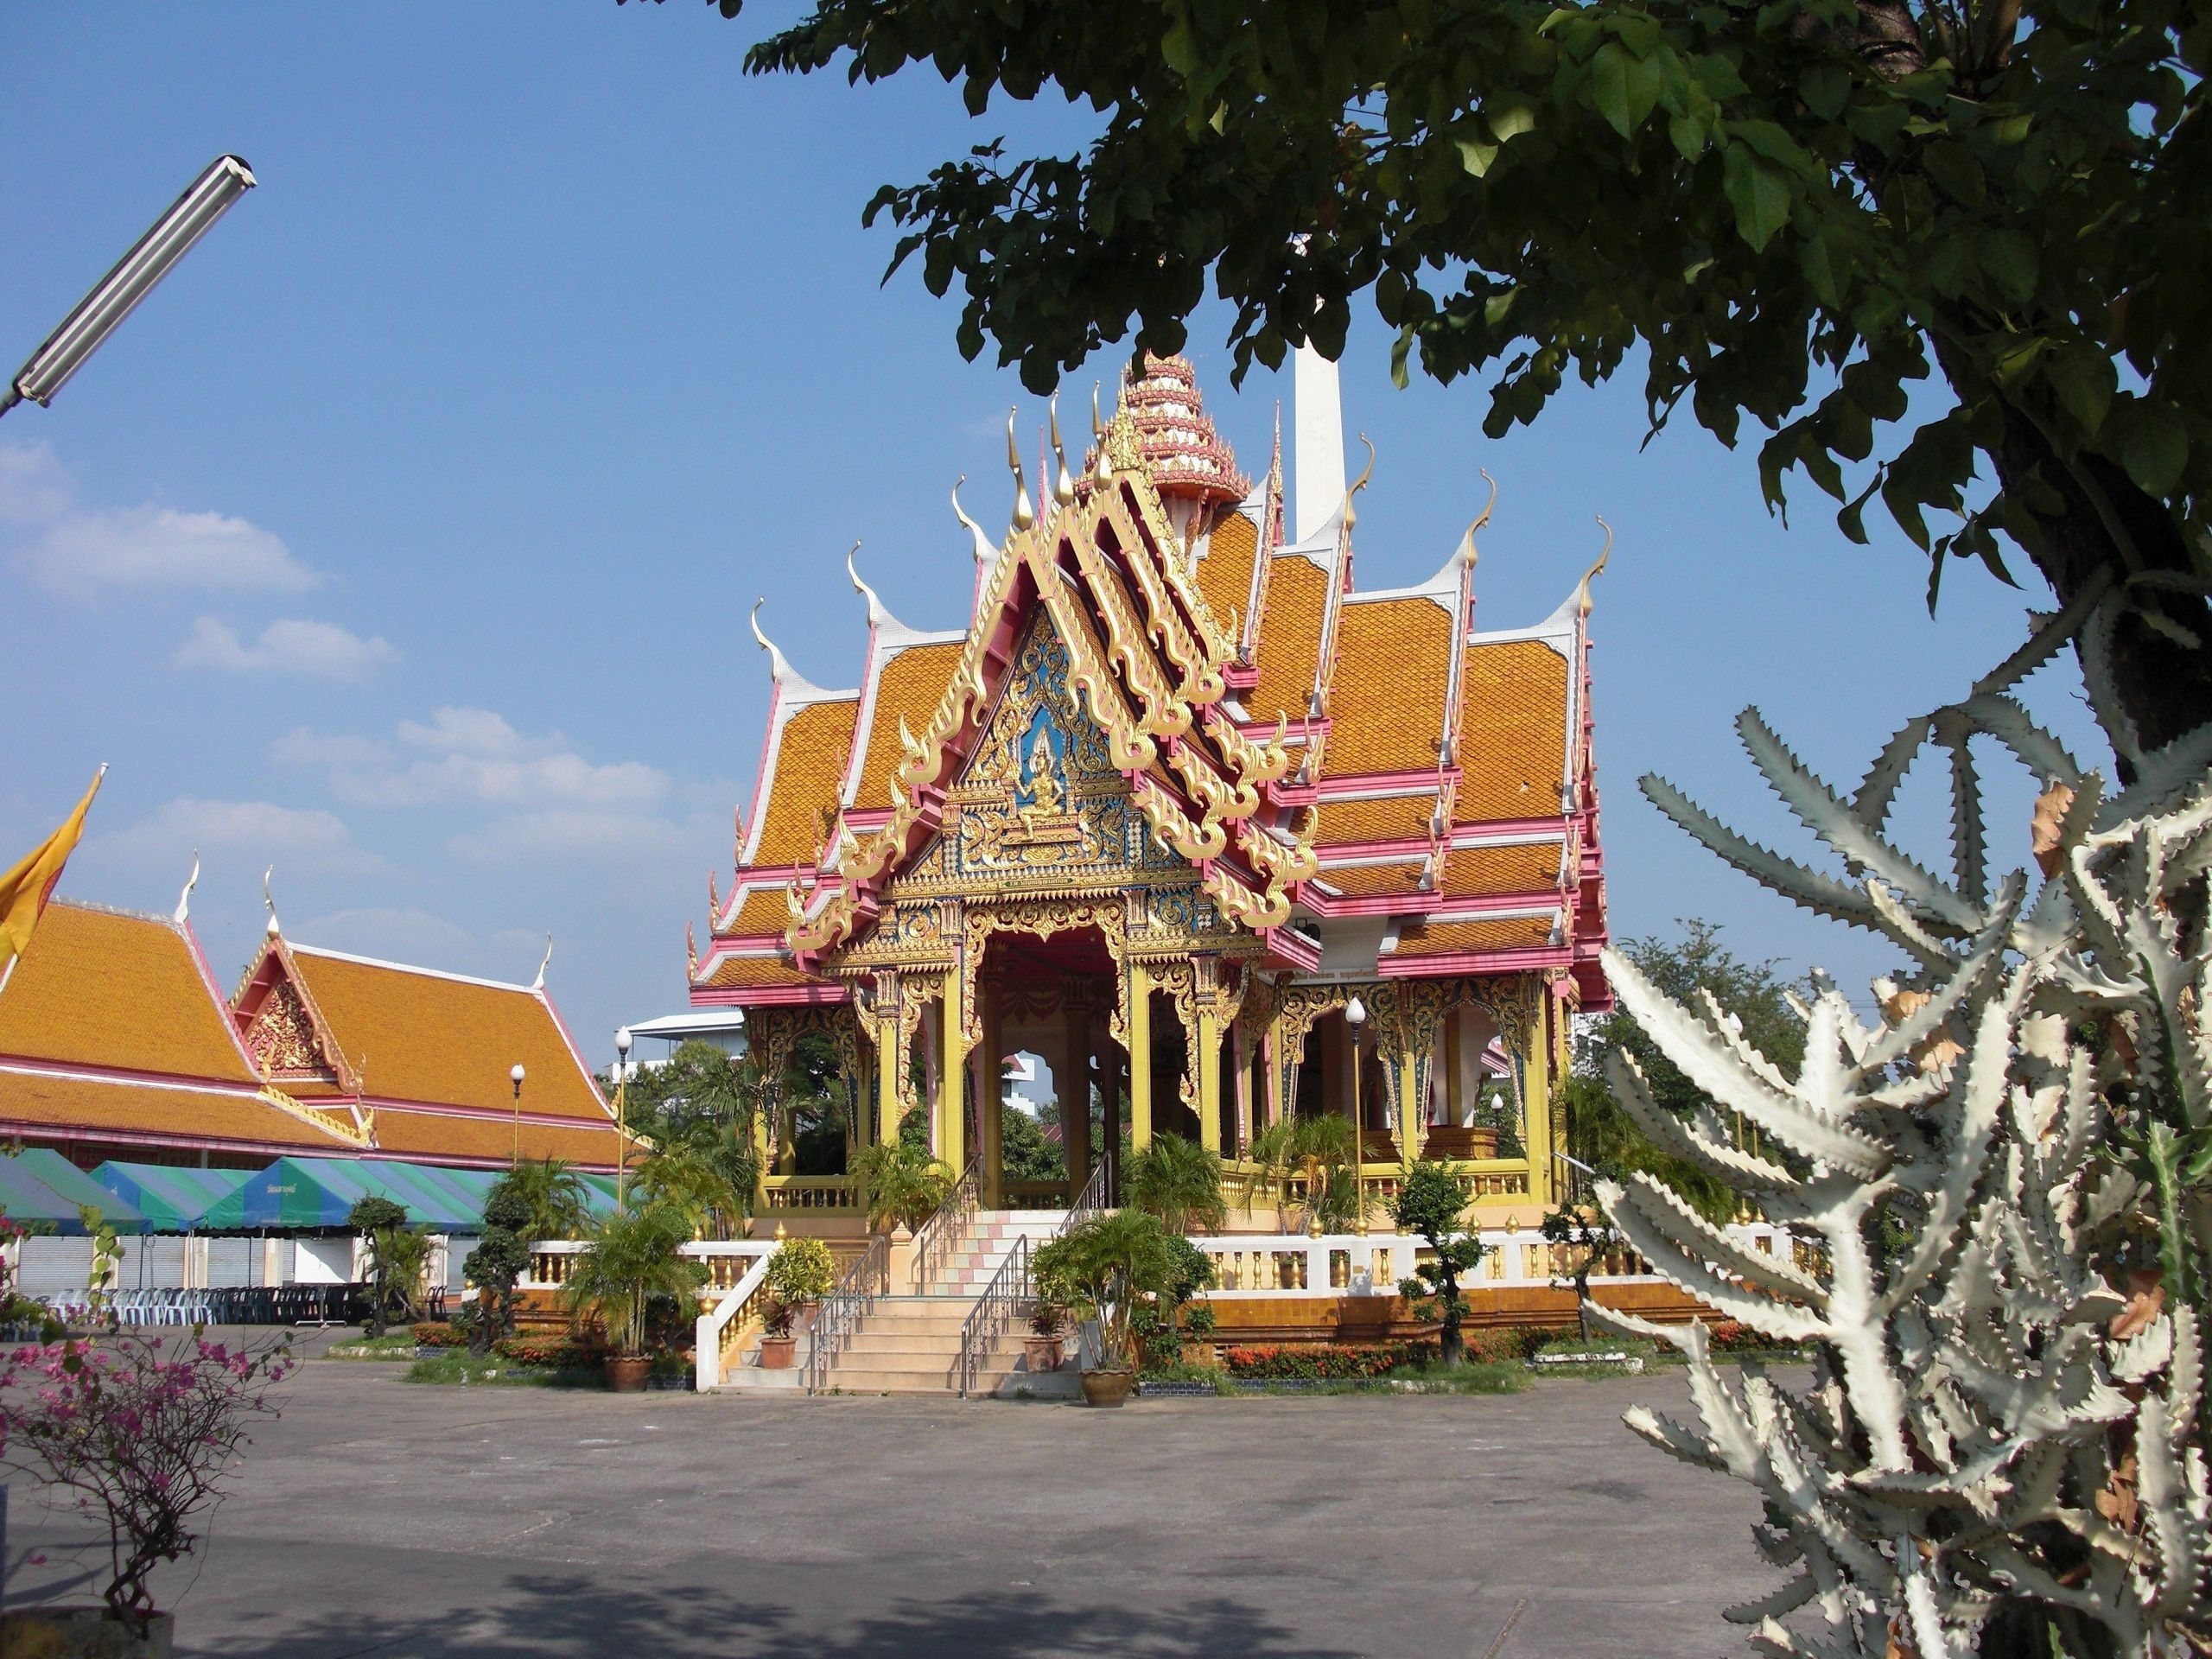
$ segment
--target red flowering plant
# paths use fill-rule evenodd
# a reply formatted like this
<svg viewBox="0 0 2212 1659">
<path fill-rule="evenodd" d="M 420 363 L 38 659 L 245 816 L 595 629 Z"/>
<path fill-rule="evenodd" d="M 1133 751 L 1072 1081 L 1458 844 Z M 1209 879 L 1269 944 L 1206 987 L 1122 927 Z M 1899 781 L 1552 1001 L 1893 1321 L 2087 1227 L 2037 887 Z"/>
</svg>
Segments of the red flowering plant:
<svg viewBox="0 0 2212 1659">
<path fill-rule="evenodd" d="M 219 1499 L 219 1481 L 250 1437 L 245 1430 L 251 1418 L 276 1414 L 269 1390 L 297 1366 L 288 1340 L 257 1351 L 208 1340 L 196 1331 L 179 1344 L 132 1332 L 94 1345 L 79 1341 L 20 1347 L 0 1357 L 0 1465 L 70 1494 L 82 1510 L 105 1515 L 110 1531 L 111 1578 L 103 1594 L 111 1616 L 143 1637 L 155 1610 L 148 1580 L 156 1565 L 189 1554 L 197 1541 L 194 1519 Z"/>
</svg>

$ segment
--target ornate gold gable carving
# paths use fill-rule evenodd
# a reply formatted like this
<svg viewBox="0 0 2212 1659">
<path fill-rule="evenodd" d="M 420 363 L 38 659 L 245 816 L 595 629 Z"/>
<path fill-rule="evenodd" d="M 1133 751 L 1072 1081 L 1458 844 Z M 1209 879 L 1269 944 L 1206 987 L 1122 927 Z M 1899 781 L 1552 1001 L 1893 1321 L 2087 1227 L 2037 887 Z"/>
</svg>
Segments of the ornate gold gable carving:
<svg viewBox="0 0 2212 1659">
<path fill-rule="evenodd" d="M 244 1033 L 246 1050 L 264 1077 L 275 1081 L 316 1081 L 334 1084 L 339 1081 L 338 1069 L 326 1053 L 303 999 L 288 976 L 278 975 Z"/>
</svg>

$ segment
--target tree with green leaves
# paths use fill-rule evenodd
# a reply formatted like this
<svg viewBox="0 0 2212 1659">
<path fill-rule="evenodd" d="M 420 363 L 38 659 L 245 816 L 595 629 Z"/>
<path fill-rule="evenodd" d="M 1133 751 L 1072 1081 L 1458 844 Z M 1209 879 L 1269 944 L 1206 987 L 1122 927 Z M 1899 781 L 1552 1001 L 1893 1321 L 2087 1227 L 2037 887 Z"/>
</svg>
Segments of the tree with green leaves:
<svg viewBox="0 0 2212 1659">
<path fill-rule="evenodd" d="M 580 1236 L 589 1217 L 588 1190 L 569 1161 L 550 1157 L 541 1160 L 522 1160 L 513 1165 L 499 1182 L 528 1206 L 528 1219 L 520 1230 L 527 1239 L 569 1240 Z"/>
<path fill-rule="evenodd" d="M 1121 1173 L 1122 1202 L 1156 1217 L 1170 1234 L 1181 1235 L 1195 1229 L 1217 1232 L 1227 1224 L 1227 1211 L 1217 1156 L 1200 1145 L 1179 1135 L 1160 1134 L 1125 1158 Z"/>
<path fill-rule="evenodd" d="M 917 1230 L 944 1202 L 959 1179 L 950 1166 L 932 1156 L 925 1147 L 903 1141 L 864 1148 L 855 1160 L 854 1169 L 868 1225 L 874 1231 L 888 1233 L 900 1227 Z"/>
<path fill-rule="evenodd" d="M 1047 96 L 1089 105 L 1094 136 L 1079 151 L 1020 156 L 995 137 L 874 197 L 866 213 L 898 228 L 893 268 L 915 258 L 932 294 L 964 290 L 957 344 L 973 359 L 990 343 L 1040 393 L 1108 341 L 1174 352 L 1208 288 L 1230 304 L 1237 373 L 1305 341 L 1338 356 L 1362 294 L 1396 333 L 1398 374 L 1490 375 L 1489 435 L 1535 420 L 1571 373 L 1592 383 L 1636 364 L 1655 430 L 1681 408 L 1731 446 L 1748 420 L 1765 429 L 1758 470 L 1770 506 L 1796 468 L 1841 504 L 1839 524 L 1857 542 L 1872 495 L 1929 558 L 1931 606 L 1947 556 L 1972 556 L 2009 582 L 2005 547 L 2019 548 L 2069 607 L 2108 589 L 2125 601 L 2078 649 L 2108 659 L 2116 706 L 2146 748 L 2212 719 L 2212 625 L 2206 539 L 2212 493 L 2212 284 L 2206 92 L 2212 24 L 2200 0 L 1779 0 L 1755 8 L 1681 0 L 1438 0 L 1416 7 L 1268 0 L 1148 0 L 1111 9 L 1045 0 L 1013 9 L 948 0 L 817 0 L 811 12 L 750 48 L 748 70 L 807 74 L 840 63 L 855 83 L 924 67 L 958 86 L 969 114 Z"/>
<path fill-rule="evenodd" d="M 1618 1180 L 1640 1169 L 1665 1180 L 1708 1220 L 1724 1224 L 1735 1217 L 1739 1197 L 1704 1169 L 1669 1154 L 1640 1130 L 1615 1097 L 1603 1075 L 1607 1056 L 1618 1052 L 1632 1058 L 1648 1079 L 1655 1099 L 1676 1117 L 1689 1122 L 1710 1103 L 1624 1009 L 1618 1009 L 1590 1024 L 1577 1039 L 1573 1073 L 1564 1084 L 1569 1148 L 1599 1179 Z M 1624 941 L 1619 948 L 1640 971 L 1678 1002 L 1699 1007 L 1708 995 L 1740 1023 L 1742 1037 L 1793 1077 L 1802 1062 L 1804 1027 L 1789 1003 L 1791 987 L 1781 976 L 1777 962 L 1739 959 L 1721 941 L 1719 926 L 1693 917 L 1678 921 L 1678 939 L 1649 935 Z M 1755 1129 L 1743 1138 L 1756 1144 Z"/>
<path fill-rule="evenodd" d="M 408 1225 L 408 1213 L 402 1205 L 374 1194 L 359 1198 L 348 1212 L 347 1226 L 367 1241 L 366 1263 L 369 1311 L 365 1333 L 372 1338 L 382 1337 L 390 1323 L 408 1319 L 412 1310 L 416 1289 L 429 1246 L 427 1236 Z"/>
<path fill-rule="evenodd" d="M 477 1246 L 464 1262 L 464 1279 L 479 1291 L 474 1312 L 467 1322 L 471 1351 L 480 1357 L 487 1354 L 494 1342 L 513 1333 L 517 1285 L 530 1266 L 527 1230 L 533 1218 L 529 1203 L 514 1184 L 512 1174 L 495 1183 L 487 1194 L 483 1213 L 484 1230 Z"/>
<path fill-rule="evenodd" d="M 1430 1247 L 1431 1259 L 1416 1262 L 1414 1274 L 1402 1281 L 1398 1290 L 1422 1319 L 1437 1320 L 1440 1327 L 1440 1361 L 1446 1367 L 1457 1367 L 1465 1358 L 1464 1320 L 1471 1307 L 1459 1288 L 1460 1277 L 1472 1271 L 1485 1250 L 1480 1238 L 1461 1224 L 1469 1200 L 1464 1184 L 1443 1161 L 1424 1159 L 1416 1161 L 1402 1177 L 1393 1211 L 1400 1230 L 1421 1236 Z"/>
<path fill-rule="evenodd" d="M 575 1318 L 597 1318 L 614 1353 L 626 1357 L 645 1353 L 648 1314 L 655 1298 L 669 1299 L 696 1314 L 697 1293 L 709 1276 L 704 1264 L 679 1254 L 690 1232 L 683 1213 L 665 1204 L 649 1203 L 607 1214 L 594 1224 L 583 1249 L 574 1259 L 562 1294 Z"/>
</svg>

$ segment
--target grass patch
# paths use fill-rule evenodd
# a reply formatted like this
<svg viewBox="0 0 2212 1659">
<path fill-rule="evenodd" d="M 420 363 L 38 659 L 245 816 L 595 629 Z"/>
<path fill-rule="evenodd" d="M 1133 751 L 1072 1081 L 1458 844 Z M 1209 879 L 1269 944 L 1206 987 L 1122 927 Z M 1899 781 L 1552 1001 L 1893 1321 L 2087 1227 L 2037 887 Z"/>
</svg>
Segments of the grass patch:
<svg viewBox="0 0 2212 1659">
<path fill-rule="evenodd" d="M 601 1370 L 526 1366 L 495 1356 L 479 1358 L 463 1351 L 415 1360 L 402 1379 L 409 1382 L 440 1385 L 469 1385 L 600 1389 L 605 1385 Z"/>
</svg>

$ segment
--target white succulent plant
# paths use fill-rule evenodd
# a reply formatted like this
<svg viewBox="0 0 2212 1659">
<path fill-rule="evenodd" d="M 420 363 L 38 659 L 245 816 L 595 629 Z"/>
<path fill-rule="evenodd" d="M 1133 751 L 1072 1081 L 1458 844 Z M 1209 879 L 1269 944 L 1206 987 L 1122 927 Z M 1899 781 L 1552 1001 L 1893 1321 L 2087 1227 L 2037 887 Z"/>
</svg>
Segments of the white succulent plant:
<svg viewBox="0 0 2212 1659">
<path fill-rule="evenodd" d="M 1655 1042 L 1718 1108 L 1686 1121 L 1658 1107 L 1627 1056 L 1609 1058 L 1614 1091 L 1649 1136 L 1743 1191 L 1797 1242 L 1787 1260 L 1712 1224 L 1648 1174 L 1599 1187 L 1613 1220 L 1657 1273 L 1777 1342 L 1815 1344 L 1811 1383 L 1796 1388 L 1749 1363 L 1732 1380 L 1713 1364 L 1703 1325 L 1663 1326 L 1598 1308 L 1597 1318 L 1683 1351 L 1701 1428 L 1637 1410 L 1629 1423 L 1662 1450 L 1753 1484 L 1765 1500 L 1758 1546 L 1789 1578 L 1771 1596 L 1729 1612 L 1769 1654 L 1940 1659 L 1986 1651 L 2143 1656 L 2212 1653 L 2203 1589 L 2212 1502 L 2208 1502 L 2200 1320 L 2212 1258 L 2212 1050 L 2204 1014 L 2212 973 L 2202 905 L 2212 853 L 2212 727 L 2147 753 L 2117 712 L 2101 650 L 2113 603 L 2092 595 L 2046 623 L 1963 702 L 1907 724 L 1847 798 L 1812 774 L 1751 710 L 1738 723 L 1751 759 L 1797 817 L 1846 866 L 1838 879 L 1736 836 L 1662 779 L 1643 780 L 1654 803 L 1722 857 L 1799 903 L 1892 940 L 1911 969 L 1878 988 L 1885 1023 L 1869 1027 L 1817 976 L 1802 1070 L 1791 1078 L 1745 1043 L 1723 1008 L 1674 1003 L 1617 952 L 1605 960 L 1618 995 Z M 2019 681 L 2078 635 L 2092 704 L 2133 780 L 2116 794 L 2010 695 Z M 2044 783 L 2035 829 L 2045 879 L 1989 878 L 1974 739 L 1994 740 Z M 1932 747 L 1948 760 L 1954 810 L 1948 880 L 1893 843 L 1890 808 L 1913 760 Z M 1756 1153 L 1738 1145 L 1723 1112 L 1758 1128 Z"/>
</svg>

